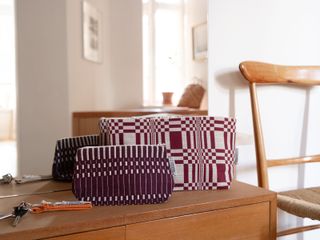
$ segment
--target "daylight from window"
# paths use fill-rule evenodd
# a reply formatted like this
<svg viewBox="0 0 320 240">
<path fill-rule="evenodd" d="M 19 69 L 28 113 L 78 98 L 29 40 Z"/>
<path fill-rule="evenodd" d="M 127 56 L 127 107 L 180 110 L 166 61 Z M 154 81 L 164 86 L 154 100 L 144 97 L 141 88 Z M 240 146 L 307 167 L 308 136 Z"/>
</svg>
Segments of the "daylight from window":
<svg viewBox="0 0 320 240">
<path fill-rule="evenodd" d="M 16 87 L 15 83 L 16 79 L 15 70 L 15 33 L 14 10 L 14 0 L 0 0 L 0 71 L 1 75 L 0 80 L 0 156 L 1 154 L 0 163 L 0 177 L 5 174 L 10 173 L 14 176 L 17 174 L 16 145 L 15 121 L 16 111 Z"/>
<path fill-rule="evenodd" d="M 176 103 L 180 96 L 185 84 L 184 79 L 184 23 L 183 0 L 143 0 L 143 52 L 144 98 L 144 105 L 161 105 L 162 99 L 162 92 L 174 92 L 173 101 Z"/>
</svg>

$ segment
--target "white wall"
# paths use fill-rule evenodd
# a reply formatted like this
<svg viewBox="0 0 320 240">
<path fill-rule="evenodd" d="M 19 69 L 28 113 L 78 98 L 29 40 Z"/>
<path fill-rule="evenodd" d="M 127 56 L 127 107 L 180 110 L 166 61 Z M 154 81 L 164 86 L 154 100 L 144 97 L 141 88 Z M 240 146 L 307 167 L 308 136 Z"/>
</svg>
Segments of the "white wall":
<svg viewBox="0 0 320 240">
<path fill-rule="evenodd" d="M 17 123 L 18 129 L 18 161 L 19 167 L 18 174 L 46 174 L 51 172 L 55 143 L 57 139 L 64 137 L 71 136 L 71 114 L 75 111 L 89 111 L 114 109 L 119 108 L 138 107 L 142 106 L 142 25 L 141 0 L 89 0 L 93 5 L 98 8 L 102 16 L 102 36 L 103 62 L 98 64 L 85 60 L 82 56 L 82 0 L 27 0 L 16 0 L 17 36 L 17 59 L 18 119 Z"/>
<path fill-rule="evenodd" d="M 142 106 L 142 24 L 141 20 L 142 12 L 141 0 L 92 0 L 88 1 L 99 10 L 102 16 L 102 36 L 103 62 L 98 64 L 85 60 L 82 55 L 82 0 L 67 1 L 68 39 L 68 50 L 70 106 L 70 111 L 88 111 L 114 109 L 121 108 L 138 107 Z"/>
<path fill-rule="evenodd" d="M 136 108 L 142 106 L 143 98 L 143 90 L 142 81 L 143 77 L 142 70 L 142 4 L 141 0 L 111 0 L 110 24 L 111 24 L 110 34 L 111 42 L 111 49 L 110 54 L 112 66 L 111 69 L 111 78 L 114 85 L 113 92 L 113 100 L 114 98 L 113 107 L 116 108 Z"/>
<path fill-rule="evenodd" d="M 240 151 L 237 178 L 248 183 L 256 184 L 255 157 L 250 104 L 248 86 L 238 71 L 238 66 L 241 61 L 248 60 L 255 60 L 288 65 L 320 65 L 320 33 L 317 29 L 320 18 L 318 11 L 320 7 L 320 2 L 316 0 L 266 0 L 262 1 L 250 0 L 231 0 L 219 1 L 209 1 L 209 108 L 210 114 L 237 117 L 237 129 L 241 134 L 238 143 Z M 267 153 L 267 157 L 272 158 L 293 156 L 316 153 L 320 148 L 318 138 L 320 131 L 320 111 L 316 104 L 320 101 L 319 87 L 310 90 L 294 88 L 274 87 L 269 87 L 258 88 L 259 99 L 262 106 L 261 113 Z M 288 171 L 282 171 L 278 169 L 271 170 L 270 177 L 274 179 L 271 183 L 271 188 L 275 190 L 314 185 L 318 185 L 319 164 L 305 167 L 310 171 L 307 176 L 304 168 L 294 166 Z M 280 214 L 280 228 L 290 225 L 294 225 L 296 221 L 286 215 Z M 320 236 L 320 231 L 305 233 L 305 239 L 313 239 Z M 249 141 L 244 141 L 243 136 L 249 136 Z M 285 239 L 297 239 L 295 236 Z M 311 114 L 314 109 L 315 113 Z"/>
<path fill-rule="evenodd" d="M 65 0 L 57 0 L 53 1 L 49 0 L 16 0 L 17 54 L 17 115 L 18 113 L 17 124 L 18 130 L 17 134 L 19 163 L 18 166 L 18 172 L 25 174 L 38 173 L 50 173 L 51 162 L 52 163 L 55 140 L 61 136 L 67 135 L 70 131 L 69 120 L 70 122 L 69 114 L 67 75 L 67 56 L 66 33 L 67 29 L 65 24 L 66 20 L 65 4 Z"/>
<path fill-rule="evenodd" d="M 81 0 L 67 1 L 68 41 L 69 87 L 70 111 L 88 111 L 114 109 L 121 108 L 138 107 L 142 106 L 142 11 L 142 5 L 140 0 L 90 0 L 89 2 L 99 10 L 102 16 L 102 37 L 103 61 L 99 64 L 87 61 L 82 56 L 82 16 L 81 11 L 82 7 Z"/>
<path fill-rule="evenodd" d="M 67 25 L 68 29 L 67 33 L 68 55 L 68 70 L 69 92 L 69 96 L 70 112 L 77 111 L 86 111 L 111 108 L 113 103 L 112 98 L 112 82 L 110 76 L 110 71 L 111 67 L 110 60 L 110 1 L 98 0 L 87 1 L 98 9 L 102 17 L 102 37 L 101 39 L 103 60 L 102 63 L 97 63 L 89 61 L 83 58 L 82 19 L 82 0 L 74 0 L 72 1 L 66 1 L 67 7 Z"/>
<path fill-rule="evenodd" d="M 192 27 L 207 22 L 208 6 L 208 0 L 186 0 L 184 8 L 186 21 L 185 32 L 185 53 L 186 65 L 185 70 L 186 68 L 186 82 L 193 82 L 195 77 L 201 79 L 200 83 L 207 89 L 208 79 L 208 67 L 207 60 L 199 61 L 195 61 L 193 58 L 193 54 L 192 31 Z M 206 93 L 203 100 L 201 106 L 202 109 L 207 109 L 208 105 L 207 92 Z"/>
</svg>

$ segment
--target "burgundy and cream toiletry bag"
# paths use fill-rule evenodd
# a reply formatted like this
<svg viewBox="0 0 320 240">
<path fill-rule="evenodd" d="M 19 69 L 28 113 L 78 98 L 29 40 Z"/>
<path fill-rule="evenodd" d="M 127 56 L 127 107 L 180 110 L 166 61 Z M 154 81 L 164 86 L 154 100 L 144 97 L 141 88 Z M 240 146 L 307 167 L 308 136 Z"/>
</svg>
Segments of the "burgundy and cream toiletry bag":
<svg viewBox="0 0 320 240">
<path fill-rule="evenodd" d="M 85 136 L 75 137 L 69 138 L 59 139 L 56 143 L 54 158 L 52 169 L 52 175 L 54 180 L 67 181 L 72 181 L 73 171 L 76 153 L 79 148 L 87 146 L 96 146 L 100 145 L 100 137 L 97 135 L 89 135 Z"/>
<path fill-rule="evenodd" d="M 95 205 L 112 205 L 135 204 L 148 204 L 161 203 L 167 200 L 170 196 L 172 192 L 174 184 L 167 157 L 165 146 L 161 145 L 119 145 L 117 146 L 110 146 L 88 147 L 81 148 L 77 151 L 73 179 L 73 193 L 79 200 L 90 201 Z"/>
<path fill-rule="evenodd" d="M 131 118 L 116 118 L 108 119 L 103 117 L 100 121 L 100 129 L 106 140 L 110 145 L 143 144 L 165 144 L 168 157 L 174 160 L 176 170 L 174 178 L 175 185 L 174 190 L 200 190 L 223 189 L 229 188 L 233 177 L 233 171 L 235 152 L 235 119 L 227 118 L 204 116 L 183 116 L 179 117 Z"/>
</svg>

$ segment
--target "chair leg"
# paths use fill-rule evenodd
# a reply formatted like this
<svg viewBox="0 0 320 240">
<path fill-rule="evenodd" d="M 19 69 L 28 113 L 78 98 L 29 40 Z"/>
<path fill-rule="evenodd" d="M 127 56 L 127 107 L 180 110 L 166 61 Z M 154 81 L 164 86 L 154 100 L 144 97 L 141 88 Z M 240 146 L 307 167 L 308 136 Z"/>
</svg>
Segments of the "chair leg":
<svg viewBox="0 0 320 240">
<path fill-rule="evenodd" d="M 312 225 L 299 227 L 285 230 L 277 233 L 277 237 L 285 236 L 288 235 L 295 234 L 307 231 L 314 230 L 320 228 L 320 224 L 315 224 L 317 225 Z"/>
</svg>

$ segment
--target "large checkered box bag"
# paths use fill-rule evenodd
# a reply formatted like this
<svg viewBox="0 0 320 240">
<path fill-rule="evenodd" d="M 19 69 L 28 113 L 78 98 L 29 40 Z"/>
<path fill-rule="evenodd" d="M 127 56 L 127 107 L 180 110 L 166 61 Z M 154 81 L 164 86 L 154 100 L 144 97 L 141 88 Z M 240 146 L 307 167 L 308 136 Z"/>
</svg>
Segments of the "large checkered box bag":
<svg viewBox="0 0 320 240">
<path fill-rule="evenodd" d="M 167 200 L 170 196 L 173 189 L 174 183 L 166 153 L 165 145 L 114 145 L 112 146 L 88 147 L 79 149 L 77 153 L 73 181 L 73 192 L 79 200 L 90 201 L 96 205 L 112 205 L 135 204 L 148 204 L 161 203 Z"/>
<path fill-rule="evenodd" d="M 235 119 L 218 117 L 202 116 L 182 116 L 180 117 L 162 117 L 142 118 L 136 119 L 132 118 L 128 119 L 124 118 L 120 119 L 101 119 L 100 124 L 101 129 L 107 134 L 111 144 L 165 144 L 168 157 L 174 161 L 176 170 L 174 178 L 175 186 L 174 190 L 200 190 L 225 189 L 230 188 L 233 175 L 233 169 L 235 153 Z M 124 128 L 126 122 L 130 122 L 130 130 Z M 141 134 L 141 126 L 144 126 L 143 137 Z M 134 128 L 138 125 L 138 129 Z"/>
<path fill-rule="evenodd" d="M 66 181 L 71 181 L 72 179 L 75 159 L 76 153 L 79 148 L 87 146 L 96 146 L 100 145 L 100 137 L 97 135 L 87 135 L 85 136 L 65 138 L 57 140 L 55 150 L 53 163 L 52 168 L 52 175 L 55 180 Z"/>
</svg>

